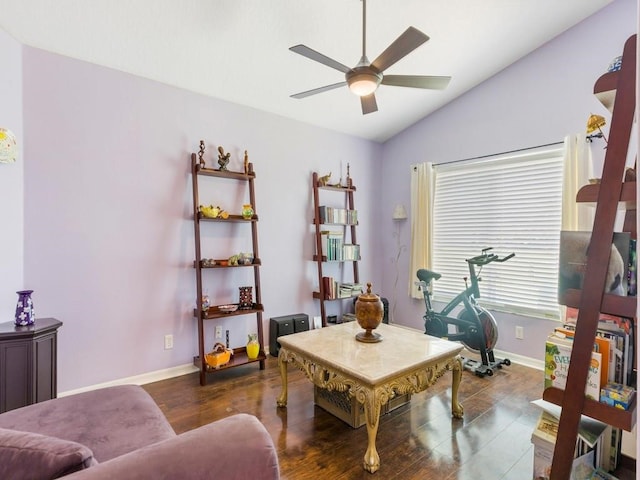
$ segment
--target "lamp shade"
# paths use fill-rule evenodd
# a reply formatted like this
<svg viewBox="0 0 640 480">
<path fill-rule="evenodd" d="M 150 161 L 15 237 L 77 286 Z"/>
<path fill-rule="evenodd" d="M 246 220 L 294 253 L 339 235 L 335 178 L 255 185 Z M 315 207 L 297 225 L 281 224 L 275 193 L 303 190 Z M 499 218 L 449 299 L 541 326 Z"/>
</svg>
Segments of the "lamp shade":
<svg viewBox="0 0 640 480">
<path fill-rule="evenodd" d="M 400 220 L 408 218 L 407 217 L 407 213 L 405 207 L 401 204 L 397 204 L 394 210 L 392 219 L 396 220 Z"/>
<path fill-rule="evenodd" d="M 592 133 L 597 130 L 606 125 L 606 122 L 603 116 L 594 114 L 591 114 L 588 120 L 587 125 L 587 132 L 588 134 Z"/>
<path fill-rule="evenodd" d="M 347 73 L 345 76 L 349 89 L 355 94 L 361 97 L 370 95 L 375 92 L 382 79 L 382 75 L 378 73 L 371 68 L 363 65 L 356 67 Z"/>
</svg>

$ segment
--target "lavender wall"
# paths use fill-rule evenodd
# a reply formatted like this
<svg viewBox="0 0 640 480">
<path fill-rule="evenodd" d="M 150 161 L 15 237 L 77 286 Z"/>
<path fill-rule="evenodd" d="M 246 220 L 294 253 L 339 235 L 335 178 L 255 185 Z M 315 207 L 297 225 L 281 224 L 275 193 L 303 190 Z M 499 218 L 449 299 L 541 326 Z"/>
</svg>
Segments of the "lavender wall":
<svg viewBox="0 0 640 480">
<path fill-rule="evenodd" d="M 561 141 L 565 135 L 583 131 L 589 114 L 593 112 L 610 118 L 609 114 L 592 94 L 594 81 L 605 72 L 612 59 L 621 54 L 625 40 L 637 31 L 636 1 L 632 0 L 618 0 L 607 7 L 428 117 L 388 141 L 383 148 L 382 177 L 386 179 L 381 202 L 389 211 L 384 216 L 388 229 L 383 239 L 386 269 L 383 283 L 385 292 L 393 292 L 395 274 L 392 266 L 397 248 L 392 233 L 391 209 L 397 202 L 410 206 L 410 165 L 427 161 L 436 163 L 485 155 Z M 500 331 L 499 349 L 542 360 L 544 339 L 555 324 L 551 321 L 496 313 Z M 415 272 L 408 272 L 409 255 L 405 253 L 399 261 L 400 277 L 397 297 L 396 322 L 422 329 L 423 302 L 410 298 L 405 294 L 409 278 Z M 410 222 L 400 225 L 401 243 L 409 245 Z M 515 339 L 515 325 L 524 326 L 525 341 Z M 594 149 L 601 149 L 602 145 L 594 144 Z"/>
<path fill-rule="evenodd" d="M 220 144 L 232 154 L 231 169 L 240 170 L 242 153 L 246 148 L 257 173 L 256 188 L 263 297 L 266 333 L 269 317 L 301 312 L 318 316 L 319 306 L 310 296 L 317 283 L 311 222 L 311 172 L 332 173 L 335 180 L 350 162 L 361 226 L 357 232 L 365 253 L 360 272 L 364 281 L 381 282 L 376 231 L 380 162 L 378 145 L 86 63 L 31 48 L 24 48 L 24 117 L 29 139 L 25 169 L 25 277 L 40 316 L 55 316 L 65 323 L 59 333 L 59 390 L 63 391 L 190 363 L 197 349 L 196 323 L 191 314 L 195 301 L 194 249 L 191 198 L 190 152 L 197 151 L 200 139 L 207 141 L 207 159 L 212 166 L 215 148 Z M 238 286 L 246 283 L 244 273 L 209 275 L 206 287 L 215 303 L 237 302 Z M 232 231 L 202 230 L 210 245 L 202 254 L 218 258 L 251 249 L 249 242 L 236 242 Z M 243 200 L 230 190 L 213 191 L 220 183 L 204 188 L 201 203 L 214 203 L 238 214 Z M 245 345 L 248 332 L 255 332 L 255 317 L 234 317 L 221 324 L 231 331 L 231 346 Z M 164 334 L 174 334 L 174 349 L 164 351 Z M 207 342 L 211 348 L 215 339 L 210 335 Z"/>
<path fill-rule="evenodd" d="M 395 242 L 391 214 L 395 203 L 409 204 L 409 164 L 430 160 L 437 162 L 497 152 L 561 140 L 565 134 L 582 130 L 588 113 L 604 111 L 591 94 L 594 81 L 621 50 L 624 40 L 635 31 L 635 1 L 620 0 L 382 146 L 75 60 L 21 46 L 0 33 L 0 44 L 13 58 L 1 82 L 9 82 L 10 114 L 16 134 L 24 138 L 24 162 L 14 169 L 10 190 L 2 189 L 8 203 L 0 207 L 0 222 L 19 228 L 24 218 L 24 242 L 11 239 L 1 265 L 17 265 L 1 280 L 0 307 L 5 317 L 11 319 L 17 288 L 33 288 L 38 316 L 55 316 L 65 322 L 59 334 L 59 391 L 64 391 L 190 363 L 196 348 L 196 325 L 189 312 L 194 305 L 193 239 L 188 153 L 197 149 L 200 138 L 207 142 L 209 159 L 218 144 L 230 151 L 238 168 L 242 150 L 247 149 L 258 173 L 257 190 L 265 318 L 299 312 L 317 315 L 319 307 L 309 296 L 317 281 L 312 256 L 310 172 L 344 172 L 348 161 L 358 190 L 355 201 L 360 212 L 359 242 L 364 246 L 361 279 L 379 286 L 376 290 L 393 301 Z M 502 337 L 498 348 L 541 359 L 540 343 L 551 326 L 540 320 L 498 315 Z M 223 301 L 236 301 L 238 284 L 245 280 L 239 275 L 210 278 L 209 293 Z M 396 322 L 421 328 L 422 302 L 398 296 Z M 230 233 L 207 233 L 208 239 L 230 254 L 245 248 Z M 241 344 L 252 327 L 250 319 L 222 324 L 232 332 L 232 344 Z M 211 195 L 210 201 L 232 209 L 239 201 L 229 190 Z M 409 282 L 407 253 L 400 260 L 400 288 Z M 514 324 L 525 326 L 527 342 L 513 340 Z M 163 335 L 172 333 L 176 343 L 172 350 L 163 350 Z M 400 226 L 402 244 L 409 240 L 407 221 Z M 24 171 L 24 217 L 23 210 L 22 167 Z"/>
<path fill-rule="evenodd" d="M 0 127 L 11 130 L 16 136 L 19 144 L 19 157 L 16 163 L 8 164 L 0 164 L 0 223 L 3 227 L 0 242 L 0 322 L 13 320 L 17 298 L 16 291 L 25 288 L 23 270 L 24 246 L 24 220 L 23 207 L 24 143 L 22 103 L 22 46 L 6 33 L 0 29 L 0 50 L 2 54 L 2 75 L 0 75 Z"/>
</svg>

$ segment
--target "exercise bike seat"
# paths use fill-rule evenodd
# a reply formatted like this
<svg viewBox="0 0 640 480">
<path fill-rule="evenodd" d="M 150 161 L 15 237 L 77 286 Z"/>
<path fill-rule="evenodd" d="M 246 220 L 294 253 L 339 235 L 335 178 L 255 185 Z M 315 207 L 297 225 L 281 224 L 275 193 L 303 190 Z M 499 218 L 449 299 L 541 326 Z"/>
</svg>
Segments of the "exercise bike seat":
<svg viewBox="0 0 640 480">
<path fill-rule="evenodd" d="M 432 279 L 433 280 L 437 280 L 441 278 L 441 274 L 425 269 L 419 269 L 417 272 L 417 276 L 420 281 L 425 282 L 428 286 Z"/>
</svg>

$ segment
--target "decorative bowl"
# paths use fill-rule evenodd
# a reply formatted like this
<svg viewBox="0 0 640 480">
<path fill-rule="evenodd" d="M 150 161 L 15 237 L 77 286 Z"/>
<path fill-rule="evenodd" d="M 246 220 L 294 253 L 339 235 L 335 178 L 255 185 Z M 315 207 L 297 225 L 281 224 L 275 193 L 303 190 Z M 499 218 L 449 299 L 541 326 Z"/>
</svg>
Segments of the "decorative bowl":
<svg viewBox="0 0 640 480">
<path fill-rule="evenodd" d="M 228 304 L 226 305 L 222 305 L 218 306 L 218 308 L 221 312 L 226 313 L 230 313 L 234 312 L 238 309 L 238 305 L 236 304 Z"/>
</svg>

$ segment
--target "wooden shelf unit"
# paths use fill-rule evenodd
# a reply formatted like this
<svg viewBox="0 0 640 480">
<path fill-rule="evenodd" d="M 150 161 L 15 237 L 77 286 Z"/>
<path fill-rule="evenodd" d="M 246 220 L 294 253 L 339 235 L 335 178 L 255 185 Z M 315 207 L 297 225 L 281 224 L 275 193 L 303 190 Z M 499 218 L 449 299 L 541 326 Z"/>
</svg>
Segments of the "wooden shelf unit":
<svg viewBox="0 0 640 480">
<path fill-rule="evenodd" d="M 265 368 L 266 355 L 264 351 L 263 334 L 263 322 L 262 315 L 264 311 L 261 298 L 260 275 L 260 268 L 262 264 L 259 255 L 257 225 L 259 218 L 256 212 L 256 204 L 254 182 L 256 177 L 252 163 L 248 163 L 248 172 L 225 171 L 205 168 L 200 165 L 196 153 L 191 153 L 191 164 L 193 191 L 193 212 L 195 248 L 195 259 L 193 264 L 196 274 L 196 308 L 192 311 L 198 323 L 198 355 L 194 357 L 194 364 L 200 369 L 200 384 L 204 386 L 207 381 L 207 374 L 216 372 L 250 363 L 258 362 L 261 370 Z M 216 368 L 210 367 L 205 360 L 206 347 L 205 342 L 204 322 L 224 318 L 236 317 L 255 314 L 257 332 L 260 351 L 257 359 L 249 359 L 246 353 L 246 347 L 233 348 L 234 354 L 226 365 Z M 255 301 L 252 309 L 239 309 L 234 312 L 226 313 L 219 310 L 219 306 L 213 305 L 205 312 L 202 308 L 203 288 L 203 272 L 210 270 L 237 268 L 248 267 L 253 269 L 254 282 L 253 286 Z M 220 265 L 217 260 L 215 265 L 204 265 L 202 257 L 201 228 L 201 223 L 207 224 L 238 223 L 245 223 L 250 227 L 254 261 L 248 265 Z M 254 210 L 254 214 L 250 219 L 246 219 L 241 215 L 230 215 L 226 218 L 211 218 L 203 216 L 199 211 L 199 184 L 198 179 L 201 175 L 240 182 L 247 182 L 249 193 L 249 202 Z"/>
<path fill-rule="evenodd" d="M 349 234 L 349 241 L 353 244 L 357 244 L 356 235 L 356 230 L 357 224 L 326 223 L 321 222 L 320 210 L 320 192 L 325 191 L 328 193 L 343 194 L 344 198 L 344 207 L 348 210 L 355 210 L 354 201 L 354 193 L 357 189 L 352 183 L 350 178 L 347 179 L 348 185 L 344 187 L 338 186 L 322 185 L 319 180 L 318 172 L 314 172 L 312 176 L 312 185 L 314 208 L 314 217 L 313 222 L 315 229 L 316 253 L 313 258 L 317 265 L 319 290 L 312 293 L 312 297 L 320 301 L 321 317 L 323 327 L 327 326 L 327 321 L 326 302 L 337 302 L 352 299 L 355 297 L 335 298 L 328 298 L 328 293 L 323 283 L 324 272 L 323 269 L 325 263 L 332 264 L 343 264 L 352 263 L 352 283 L 360 283 L 359 278 L 359 267 L 358 260 L 327 260 L 327 257 L 320 254 L 322 251 L 322 242 L 321 233 L 324 227 L 332 226 L 342 228 L 344 235 L 348 230 Z"/>
<path fill-rule="evenodd" d="M 635 111 L 636 35 L 632 35 L 625 43 L 621 70 L 604 74 L 595 83 L 594 94 L 612 113 L 607 150 L 600 184 L 588 185 L 582 188 L 577 195 L 577 202 L 595 202 L 596 211 L 582 290 L 569 290 L 560 301 L 565 304 L 579 309 L 574 342 L 565 390 L 546 388 L 542 398 L 562 407 L 552 464 L 551 480 L 565 480 L 570 477 L 579 421 L 583 414 L 629 432 L 635 426 L 637 401 L 626 411 L 585 398 L 584 391 L 600 312 L 632 318 L 636 325 L 637 298 L 605 294 L 605 284 L 617 211 L 621 203 L 626 209 L 624 230 L 631 232 L 632 238 L 636 238 L 636 182 L 624 182 L 628 148 Z"/>
</svg>

